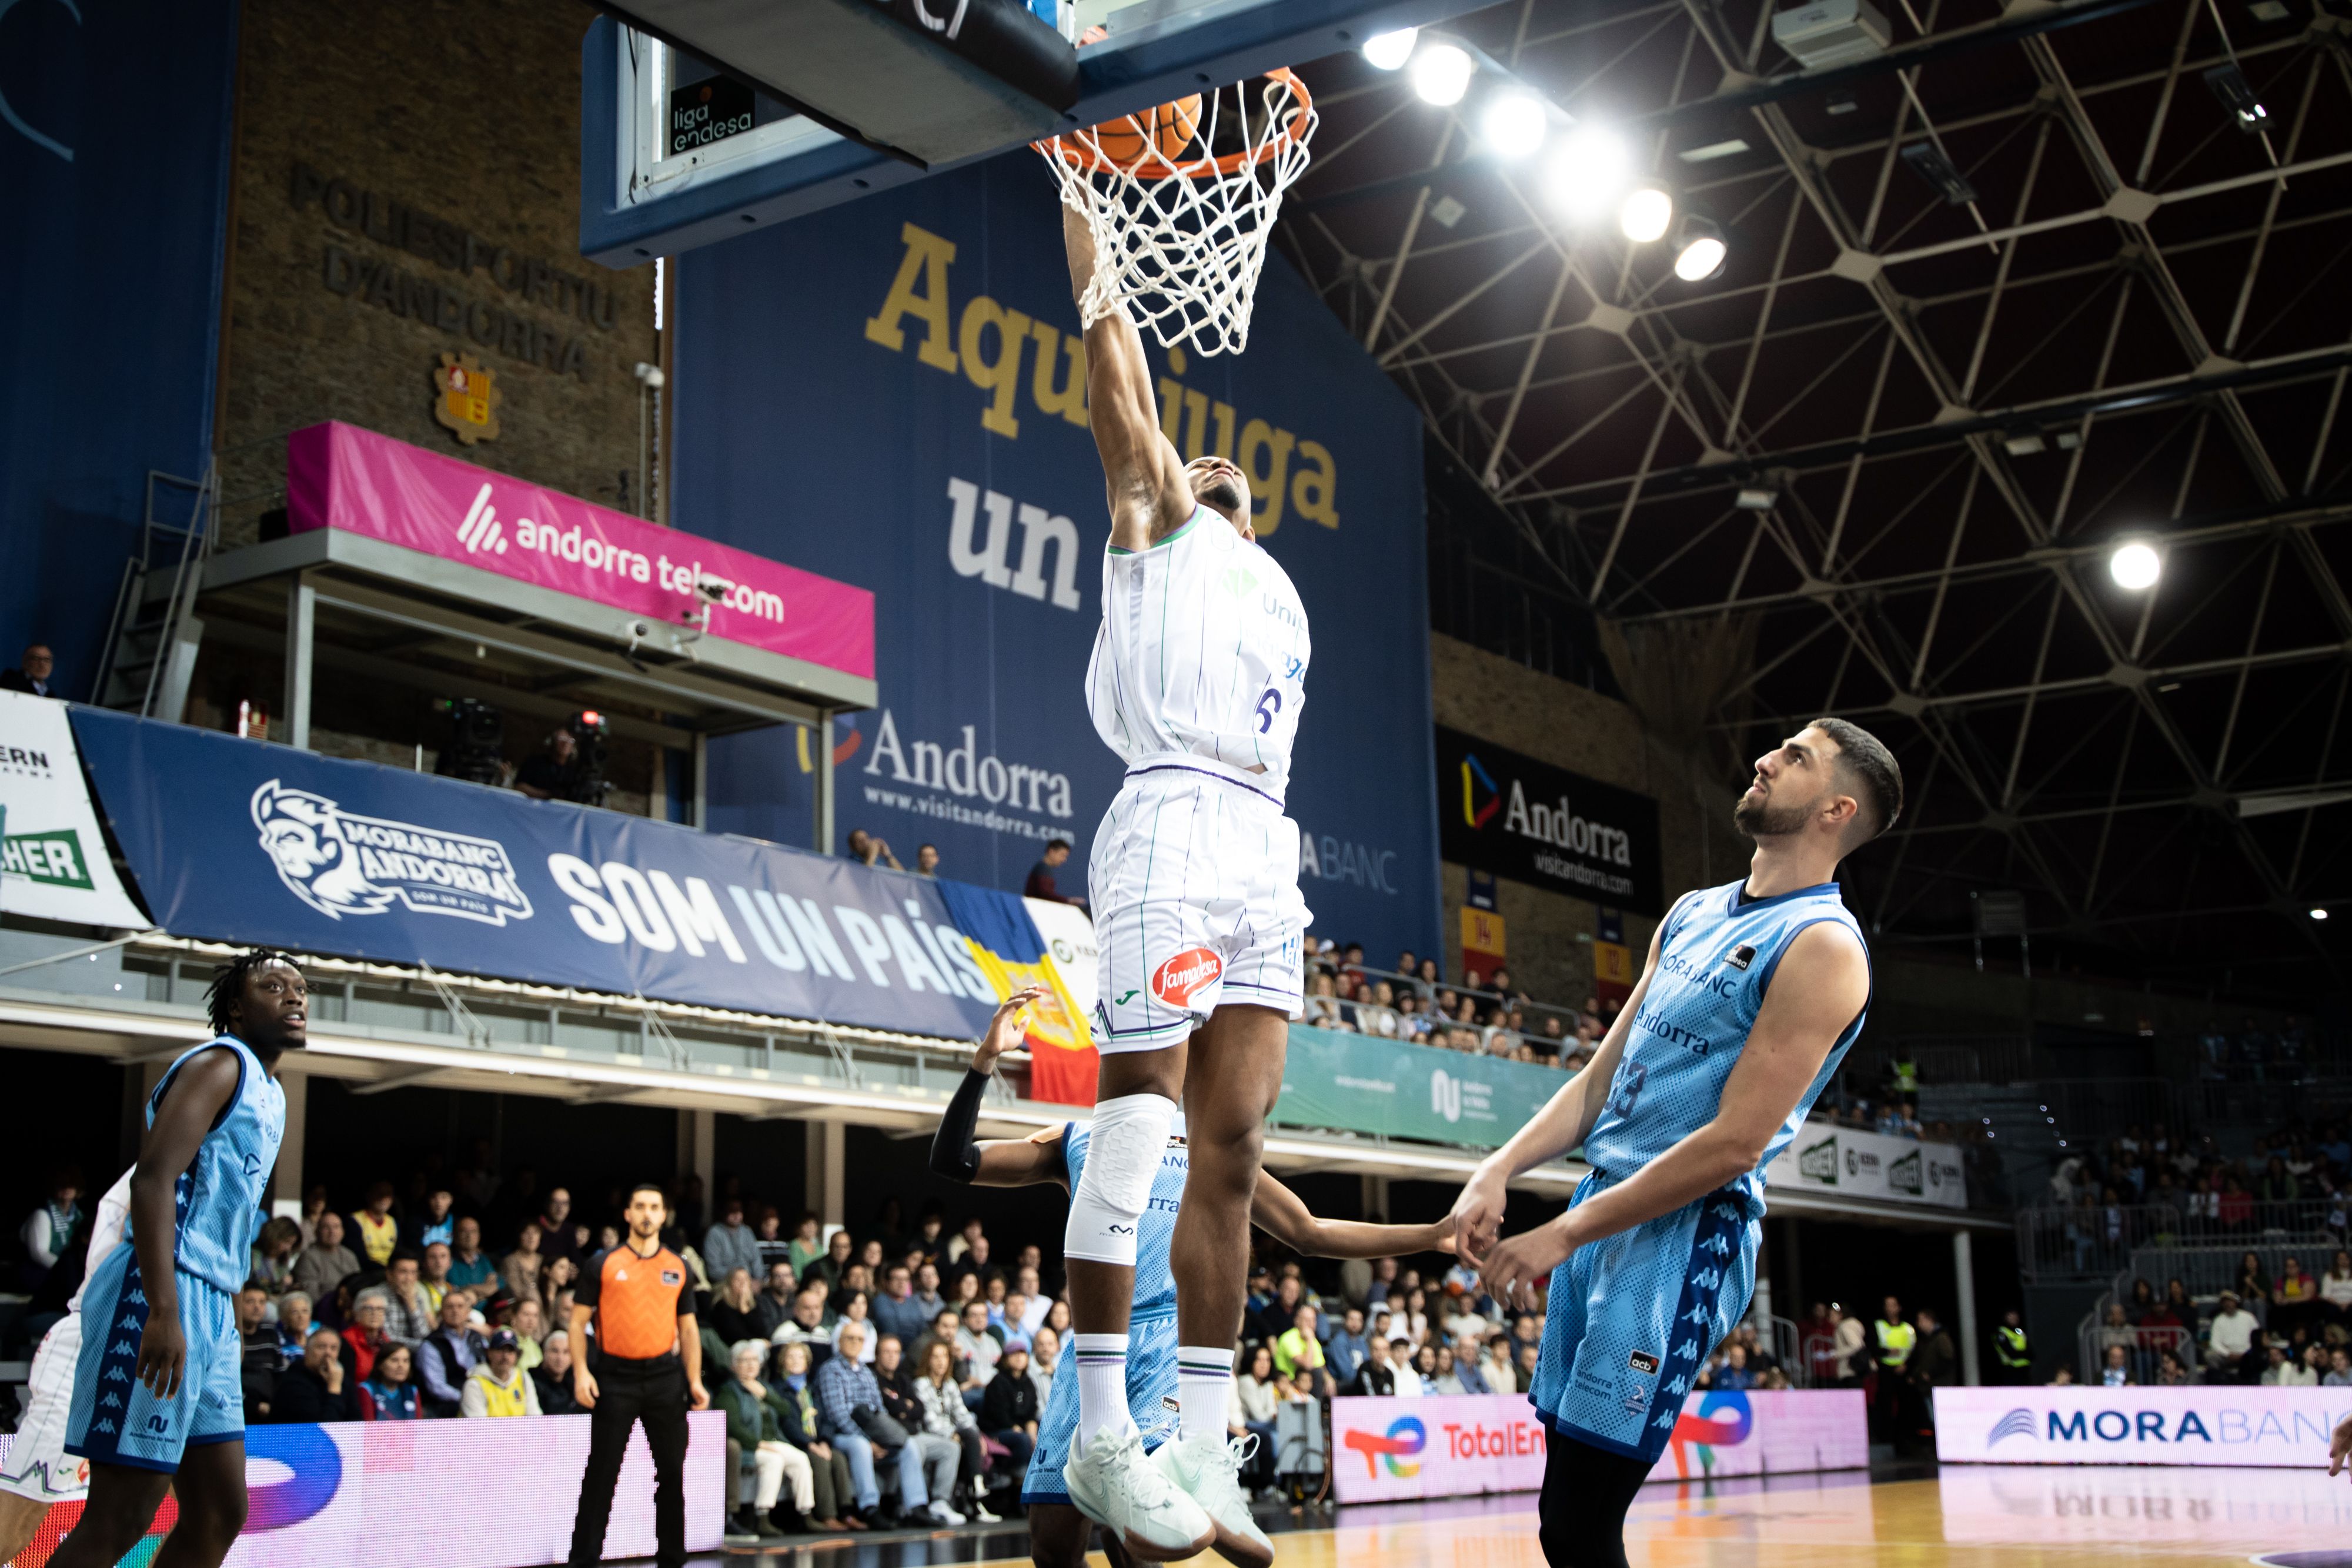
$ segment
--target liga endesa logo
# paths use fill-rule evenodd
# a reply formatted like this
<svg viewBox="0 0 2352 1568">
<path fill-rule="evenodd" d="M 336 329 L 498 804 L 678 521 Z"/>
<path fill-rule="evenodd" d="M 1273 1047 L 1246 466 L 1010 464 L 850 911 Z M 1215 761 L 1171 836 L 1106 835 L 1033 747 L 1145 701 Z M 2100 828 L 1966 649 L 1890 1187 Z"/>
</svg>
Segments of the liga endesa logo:
<svg viewBox="0 0 2352 1568">
<path fill-rule="evenodd" d="M 1421 1453 L 1426 1445 L 1426 1428 L 1417 1416 L 1402 1416 L 1392 1423 L 1382 1436 L 1358 1427 L 1348 1430 L 1342 1437 L 1342 1446 L 1364 1455 L 1368 1477 L 1377 1477 L 1380 1465 L 1384 1464 L 1390 1475 L 1405 1479 L 1419 1474 L 1421 1464 L 1409 1457 Z"/>
<path fill-rule="evenodd" d="M 1223 961 L 1213 950 L 1202 946 L 1184 950 L 1166 960 L 1152 971 L 1149 981 L 1151 993 L 1167 1006 L 1178 1007 L 1187 1006 L 1194 996 L 1222 975 Z"/>
</svg>

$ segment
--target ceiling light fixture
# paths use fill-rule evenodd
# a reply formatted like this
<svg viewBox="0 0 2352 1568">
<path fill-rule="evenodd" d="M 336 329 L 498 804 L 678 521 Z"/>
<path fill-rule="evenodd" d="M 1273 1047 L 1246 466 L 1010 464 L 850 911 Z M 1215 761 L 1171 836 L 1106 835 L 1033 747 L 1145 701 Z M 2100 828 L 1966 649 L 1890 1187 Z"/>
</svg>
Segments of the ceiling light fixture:
<svg viewBox="0 0 2352 1568">
<path fill-rule="evenodd" d="M 1661 239 L 1670 229 L 1675 210 L 1673 199 L 1667 192 L 1655 186 L 1642 185 L 1628 193 L 1619 208 L 1619 227 L 1627 239 L 1638 244 L 1647 244 Z"/>
<path fill-rule="evenodd" d="M 1973 188 L 1952 162 L 1942 148 L 1931 140 L 1923 139 L 1906 143 L 1900 149 L 1903 160 L 1937 192 L 1949 205 L 1966 205 L 1979 198 Z"/>
<path fill-rule="evenodd" d="M 1629 177 L 1632 154 L 1622 138 L 1604 127 L 1587 123 L 1571 131 L 1551 161 L 1548 182 L 1554 199 L 1577 221 L 1588 221 L 1611 210 Z"/>
<path fill-rule="evenodd" d="M 1735 507 L 1739 509 L 1754 512 L 1769 512 L 1778 503 L 1778 493 L 1773 489 L 1757 486 L 1740 488 L 1735 496 Z"/>
<path fill-rule="evenodd" d="M 1685 282 L 1708 281 L 1723 273 L 1727 260 L 1727 246 L 1719 225 L 1706 219 L 1692 214 L 1685 217 L 1676 241 L 1675 275 Z"/>
<path fill-rule="evenodd" d="M 2267 112 L 2238 64 L 2231 61 L 2206 69 L 2202 74 L 2203 80 L 2215 98 L 2234 115 L 2238 130 L 2250 134 L 2263 131 L 2267 120 Z"/>
<path fill-rule="evenodd" d="M 2329 918 L 2329 911 L 2324 907 L 2315 906 L 2308 911 L 2309 918 L 2316 922 L 2324 922 Z"/>
<path fill-rule="evenodd" d="M 1449 43 L 1437 43 L 1418 51 L 1412 57 L 1410 75 L 1413 89 L 1424 102 L 1444 108 L 1462 101 L 1476 68 L 1469 55 L 1459 47 Z"/>
<path fill-rule="evenodd" d="M 1750 144 L 1744 140 L 1737 137 L 1692 148 L 1677 153 L 1678 160 L 1687 163 L 1700 163 L 1742 153 L 1750 150 Z"/>
<path fill-rule="evenodd" d="M 1506 159 L 1523 158 L 1540 149 L 1549 131 L 1549 113 L 1543 102 L 1528 90 L 1513 88 L 1496 93 L 1486 104 L 1480 117 L 1480 131 L 1490 151 Z"/>
<path fill-rule="evenodd" d="M 2029 427 L 2024 427 L 2005 432 L 2001 438 L 2003 448 L 2012 457 L 2043 453 L 2047 444 L 2042 432 Z"/>
<path fill-rule="evenodd" d="M 2109 569 L 2112 579 L 2120 587 L 2127 591 L 2139 591 L 2152 588 L 2161 575 L 2161 559 L 2153 547 L 2144 542 L 2133 541 L 2119 545 L 2109 556 Z"/>
<path fill-rule="evenodd" d="M 1368 63 L 1382 71 L 1394 71 L 1403 67 L 1412 55 L 1418 34 L 1418 27 L 1407 27 L 1372 36 L 1362 47 L 1361 53 Z"/>
</svg>

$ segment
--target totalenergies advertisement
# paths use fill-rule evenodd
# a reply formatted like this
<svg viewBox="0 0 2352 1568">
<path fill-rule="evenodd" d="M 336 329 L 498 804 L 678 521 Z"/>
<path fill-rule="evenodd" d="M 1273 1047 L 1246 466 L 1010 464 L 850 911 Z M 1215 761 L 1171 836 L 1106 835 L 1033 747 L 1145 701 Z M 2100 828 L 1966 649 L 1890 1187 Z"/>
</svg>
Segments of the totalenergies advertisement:
<svg viewBox="0 0 2352 1568">
<path fill-rule="evenodd" d="M 588 1448 L 590 1416 L 568 1416 L 524 1419 L 257 1426 L 247 1429 L 248 1521 L 226 1559 L 226 1568 L 321 1568 L 363 1563 L 369 1568 L 520 1568 L 566 1560 Z M 688 1551 L 716 1551 L 721 1544 L 725 1443 L 724 1415 L 715 1411 L 691 1414 L 685 1480 Z M 655 1551 L 652 1461 L 642 1433 L 633 1433 L 616 1489 L 604 1552 L 607 1558 L 651 1556 Z M 53 1506 L 34 1542 L 14 1560 L 14 1568 L 43 1568 L 81 1512 L 79 1500 Z M 168 1497 L 144 1539 L 121 1561 L 126 1568 L 147 1568 L 177 1516 Z"/>
<path fill-rule="evenodd" d="M 1333 1401 L 1334 1492 L 1343 1503 L 1540 1490 L 1546 1458 L 1544 1425 L 1526 1398 L 1515 1396 L 1432 1396 L 1420 1397 L 1343 1397 Z M 1696 1393 L 1684 1405 L 1669 1444 L 1650 1478 L 1654 1481 L 1859 1469 L 1868 1465 L 1865 1405 L 1860 1390 Z"/>
</svg>

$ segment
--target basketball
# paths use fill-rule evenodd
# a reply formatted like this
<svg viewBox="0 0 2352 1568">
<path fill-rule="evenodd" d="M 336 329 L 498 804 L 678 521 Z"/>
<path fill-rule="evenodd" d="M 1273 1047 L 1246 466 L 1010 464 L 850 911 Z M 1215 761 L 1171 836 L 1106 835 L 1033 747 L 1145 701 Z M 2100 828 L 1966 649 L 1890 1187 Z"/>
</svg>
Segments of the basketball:
<svg viewBox="0 0 2352 1568">
<path fill-rule="evenodd" d="M 1148 141 L 1160 159 L 1172 164 L 1181 161 L 1197 133 L 1202 111 L 1202 98 L 1196 94 L 1136 115 L 1125 117 L 1096 126 L 1091 132 L 1104 159 L 1122 168 L 1130 168 L 1144 158 Z"/>
</svg>

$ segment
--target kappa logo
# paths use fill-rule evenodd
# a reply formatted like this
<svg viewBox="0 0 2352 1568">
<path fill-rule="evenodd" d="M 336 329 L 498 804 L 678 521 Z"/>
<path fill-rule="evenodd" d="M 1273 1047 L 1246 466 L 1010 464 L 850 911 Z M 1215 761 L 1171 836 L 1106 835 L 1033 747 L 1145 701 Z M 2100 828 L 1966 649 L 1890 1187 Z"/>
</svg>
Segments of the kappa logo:
<svg viewBox="0 0 2352 1568">
<path fill-rule="evenodd" d="M 1171 1007 L 1185 1007 L 1202 991 L 1223 976 L 1223 959 L 1212 949 L 1201 946 L 1181 951 L 1160 964 L 1150 976 L 1150 988 L 1153 996 Z"/>
<path fill-rule="evenodd" d="M 1800 1152 L 1799 1169 L 1801 1177 L 1819 1181 L 1833 1186 L 1839 1182 L 1839 1164 L 1837 1140 L 1833 1136 Z"/>
<path fill-rule="evenodd" d="M 249 804 L 260 847 L 271 859 L 287 888 L 307 904 L 331 919 L 383 913 L 397 904 L 413 913 L 451 915 L 500 926 L 531 917 L 533 911 L 504 846 L 498 841 L 344 811 L 336 801 L 312 792 L 287 788 L 275 778 L 257 788 Z"/>
</svg>

